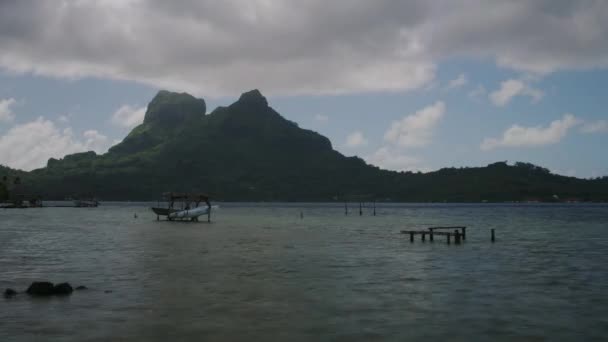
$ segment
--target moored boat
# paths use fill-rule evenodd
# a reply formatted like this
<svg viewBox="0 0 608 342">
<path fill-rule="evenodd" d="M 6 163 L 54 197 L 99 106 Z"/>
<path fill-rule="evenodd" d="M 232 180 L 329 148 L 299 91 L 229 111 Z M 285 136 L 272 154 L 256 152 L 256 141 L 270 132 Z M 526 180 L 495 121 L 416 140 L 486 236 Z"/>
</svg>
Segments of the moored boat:
<svg viewBox="0 0 608 342">
<path fill-rule="evenodd" d="M 198 221 L 198 218 L 203 215 L 207 215 L 208 222 L 210 222 L 210 218 L 212 207 L 209 200 L 209 196 L 205 194 L 196 193 L 176 193 L 172 192 L 163 194 L 163 197 L 168 203 L 167 207 L 165 208 L 159 206 L 150 208 L 157 216 L 158 221 L 162 215 L 169 221 L 180 220 Z M 207 205 L 200 206 L 203 202 Z"/>
</svg>

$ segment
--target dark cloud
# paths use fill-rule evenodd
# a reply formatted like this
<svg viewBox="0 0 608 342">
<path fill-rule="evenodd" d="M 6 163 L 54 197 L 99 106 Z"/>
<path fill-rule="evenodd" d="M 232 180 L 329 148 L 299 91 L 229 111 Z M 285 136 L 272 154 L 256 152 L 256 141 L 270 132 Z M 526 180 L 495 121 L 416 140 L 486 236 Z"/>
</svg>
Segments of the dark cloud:
<svg viewBox="0 0 608 342">
<path fill-rule="evenodd" d="M 502 66 L 528 72 L 550 72 L 561 69 L 603 67 L 608 64 L 608 27 L 603 18 L 608 16 L 608 1 L 481 1 L 477 0 L 439 1 L 354 0 L 346 1 L 277 1 L 261 0 L 189 1 L 133 0 L 65 1 L 0 0 L 0 66 L 10 70 L 62 77 L 93 76 L 132 80 L 209 96 L 231 94 L 250 88 L 260 88 L 267 92 L 289 94 L 342 93 L 372 91 L 400 91 L 423 87 L 433 80 L 436 63 L 454 56 L 493 58 Z"/>
</svg>

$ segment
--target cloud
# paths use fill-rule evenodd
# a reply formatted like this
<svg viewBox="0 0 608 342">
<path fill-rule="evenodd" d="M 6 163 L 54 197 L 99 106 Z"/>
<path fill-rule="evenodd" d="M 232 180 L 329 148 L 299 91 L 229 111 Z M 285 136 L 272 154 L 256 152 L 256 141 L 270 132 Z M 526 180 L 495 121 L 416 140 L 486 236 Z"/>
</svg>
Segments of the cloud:
<svg viewBox="0 0 608 342">
<path fill-rule="evenodd" d="M 89 130 L 84 132 L 81 138 L 74 136 L 71 127 L 61 130 L 51 121 L 40 117 L 35 120 L 27 123 L 14 126 L 0 138 L 0 163 L 17 169 L 30 170 L 45 166 L 49 158 L 60 158 L 68 154 L 92 150 L 98 153 L 106 152 L 109 145 L 107 137 L 95 130 Z"/>
<path fill-rule="evenodd" d="M 468 82 L 468 80 L 465 74 L 463 73 L 462 73 L 458 75 L 458 77 L 449 81 L 448 84 L 447 88 L 450 89 L 458 88 L 463 86 L 467 84 Z"/>
<path fill-rule="evenodd" d="M 403 91 L 424 88 L 433 82 L 438 63 L 452 58 L 493 59 L 497 65 L 518 71 L 544 74 L 560 70 L 602 68 L 608 66 L 608 2 L 591 0 L 573 1 L 540 0 L 536 1 L 419 0 L 405 1 L 380 0 L 376 1 L 353 0 L 331 1 L 204 0 L 168 1 L 161 0 L 101 1 L 64 0 L 60 1 L 0 1 L 0 67 L 11 71 L 65 78 L 98 77 L 133 81 L 208 96 L 234 95 L 244 89 L 259 88 L 270 94 L 337 94 L 379 91 Z"/>
<path fill-rule="evenodd" d="M 13 71 L 71 78 L 91 76 L 138 81 L 160 87 L 187 91 L 207 96 L 233 95 L 245 89 L 258 88 L 269 94 L 338 94 L 366 91 L 401 91 L 419 88 L 434 79 L 435 65 L 422 54 L 413 26 L 418 22 L 416 14 L 428 10 L 421 0 L 405 5 L 391 1 L 379 6 L 360 1 L 349 3 L 327 3 L 320 0 L 272 2 L 261 0 L 244 2 L 239 0 L 213 1 L 184 1 L 173 3 L 157 0 L 133 1 L 117 6 L 104 1 L 63 0 L 62 4 L 27 1 L 3 3 L 0 8 L 0 66 Z"/>
<path fill-rule="evenodd" d="M 487 93 L 487 91 L 483 85 L 478 85 L 478 86 L 469 92 L 468 95 L 471 99 L 476 100 L 478 100 L 484 97 Z"/>
<path fill-rule="evenodd" d="M 13 98 L 10 98 L 6 99 L 0 99 L 0 122 L 9 122 L 13 120 L 14 118 L 14 114 L 11 108 L 16 102 L 17 101 Z"/>
<path fill-rule="evenodd" d="M 381 147 L 372 154 L 363 158 L 369 163 L 384 169 L 399 171 L 429 171 L 430 168 L 422 166 L 420 158 L 404 154 L 399 148 L 421 147 L 429 144 L 432 140 L 434 129 L 445 113 L 445 105 L 442 101 L 438 101 L 433 104 L 422 109 L 397 121 L 394 121 L 384 135 L 384 140 L 390 145 Z"/>
<path fill-rule="evenodd" d="M 363 146 L 367 145 L 368 143 L 367 139 L 364 136 L 360 131 L 356 131 L 349 134 L 346 139 L 345 146 L 351 148 Z"/>
<path fill-rule="evenodd" d="M 421 166 L 421 160 L 416 157 L 409 156 L 402 154 L 394 149 L 384 146 L 375 151 L 372 155 L 365 157 L 365 159 L 368 163 L 379 167 L 385 169 L 399 171 L 428 171 L 428 168 Z"/>
<path fill-rule="evenodd" d="M 328 121 L 329 120 L 328 116 L 321 114 L 317 114 L 314 116 L 314 120 L 318 122 L 322 122 L 324 123 Z"/>
<path fill-rule="evenodd" d="M 58 121 L 62 123 L 68 123 L 70 121 L 70 117 L 71 115 L 67 114 L 69 115 L 63 115 L 59 116 Z"/>
<path fill-rule="evenodd" d="M 443 102 L 439 101 L 432 105 L 424 108 L 413 114 L 407 116 L 398 121 L 394 121 L 389 129 L 384 136 L 384 140 L 402 147 L 419 147 L 427 145 L 431 142 L 434 129 L 443 116 L 445 111 L 445 106 Z"/>
<path fill-rule="evenodd" d="M 523 127 L 516 124 L 506 130 L 501 138 L 486 138 L 479 147 L 483 150 L 491 150 L 500 147 L 530 147 L 548 145 L 558 143 L 561 139 L 565 137 L 569 130 L 581 122 L 571 114 L 565 114 L 561 120 L 556 120 L 552 122 L 546 127 L 539 126 L 533 127 Z"/>
<path fill-rule="evenodd" d="M 137 108 L 127 105 L 123 105 L 117 110 L 113 114 L 111 118 L 111 123 L 117 126 L 127 128 L 132 128 L 142 123 L 143 122 L 146 110 L 146 107 Z"/>
<path fill-rule="evenodd" d="M 604 133 L 608 132 L 608 120 L 598 120 L 598 121 L 586 123 L 581 127 L 581 132 L 590 134 L 593 133 Z"/>
<path fill-rule="evenodd" d="M 518 96 L 527 96 L 531 97 L 533 102 L 538 102 L 545 95 L 541 90 L 533 88 L 520 80 L 510 79 L 502 82 L 500 88 L 489 95 L 490 100 L 497 106 L 505 106 L 513 97 Z"/>
<path fill-rule="evenodd" d="M 104 135 L 100 133 L 96 130 L 88 130 L 83 133 L 84 140 L 85 139 L 83 144 L 86 150 L 90 150 L 94 151 L 98 153 L 102 153 L 106 152 L 109 147 L 108 138 Z"/>
<path fill-rule="evenodd" d="M 544 74 L 562 70 L 582 69 L 608 66 L 608 24 L 601 19 L 608 15 L 608 2 L 590 0 L 576 1 L 557 1 L 549 0 L 527 1 L 491 1 L 462 0 L 458 1 L 440 1 L 442 6 L 437 6 L 431 21 L 426 22 L 427 33 L 432 33 L 431 49 L 437 57 L 445 57 L 446 54 L 470 57 L 485 57 L 494 59 L 498 65 L 515 70 L 540 74 Z"/>
</svg>

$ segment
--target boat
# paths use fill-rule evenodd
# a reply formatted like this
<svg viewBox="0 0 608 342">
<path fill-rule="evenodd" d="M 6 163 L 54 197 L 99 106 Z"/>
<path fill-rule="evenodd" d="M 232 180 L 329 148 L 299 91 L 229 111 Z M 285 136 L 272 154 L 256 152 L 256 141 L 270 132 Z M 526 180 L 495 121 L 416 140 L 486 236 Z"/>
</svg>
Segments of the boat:
<svg viewBox="0 0 608 342">
<path fill-rule="evenodd" d="M 177 209 L 173 209 L 156 207 L 155 207 L 151 207 L 152 211 L 158 215 L 164 216 L 168 216 L 171 212 L 172 213 L 180 211 Z"/>
<path fill-rule="evenodd" d="M 198 218 L 198 217 L 206 214 L 210 211 L 211 207 L 196 207 L 192 209 L 188 209 L 180 211 L 176 211 L 168 214 L 169 219 L 187 219 Z"/>
<path fill-rule="evenodd" d="M 207 215 L 207 221 L 210 222 L 210 218 L 212 207 L 210 203 L 208 195 L 199 193 L 181 193 L 171 192 L 163 194 L 163 199 L 168 203 L 166 208 L 159 206 L 150 208 L 157 216 L 158 221 L 162 215 L 164 217 L 169 221 L 181 221 L 185 220 L 194 221 L 198 221 L 198 218 L 203 215 Z M 207 205 L 199 206 L 203 203 Z"/>
</svg>

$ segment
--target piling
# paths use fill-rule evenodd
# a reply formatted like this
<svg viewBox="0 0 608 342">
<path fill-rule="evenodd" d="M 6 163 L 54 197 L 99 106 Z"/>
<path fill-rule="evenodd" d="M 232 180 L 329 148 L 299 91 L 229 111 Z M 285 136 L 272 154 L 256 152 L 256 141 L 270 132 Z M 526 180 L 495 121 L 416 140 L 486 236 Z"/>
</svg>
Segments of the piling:
<svg viewBox="0 0 608 342">
<path fill-rule="evenodd" d="M 361 217 L 363 213 L 362 210 L 362 202 L 359 202 L 359 213 Z"/>
<path fill-rule="evenodd" d="M 451 234 L 449 233 L 447 233 L 447 244 L 449 245 L 451 242 Z"/>
<path fill-rule="evenodd" d="M 345 216 L 349 215 L 348 214 L 348 206 L 346 201 L 344 204 L 345 212 Z"/>
<path fill-rule="evenodd" d="M 495 229 L 491 229 L 491 242 L 495 242 Z"/>
<path fill-rule="evenodd" d="M 410 234 L 410 242 L 414 242 L 414 233 L 412 232 L 408 233 Z"/>
<path fill-rule="evenodd" d="M 434 234 L 432 230 L 431 230 L 429 234 L 430 236 L 430 242 L 433 242 L 434 240 Z"/>
<path fill-rule="evenodd" d="M 455 240 L 455 244 L 460 244 L 461 242 L 461 234 L 459 230 L 455 230 L 454 233 Z"/>
<path fill-rule="evenodd" d="M 374 199 L 373 204 L 373 216 L 376 216 L 376 202 Z"/>
<path fill-rule="evenodd" d="M 466 227 L 462 227 L 462 240 L 466 240 Z"/>
<path fill-rule="evenodd" d="M 423 243 L 426 239 L 426 233 L 422 232 L 424 233 L 421 233 L 421 241 L 423 241 Z"/>
</svg>

